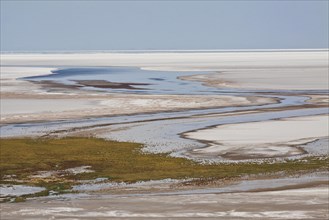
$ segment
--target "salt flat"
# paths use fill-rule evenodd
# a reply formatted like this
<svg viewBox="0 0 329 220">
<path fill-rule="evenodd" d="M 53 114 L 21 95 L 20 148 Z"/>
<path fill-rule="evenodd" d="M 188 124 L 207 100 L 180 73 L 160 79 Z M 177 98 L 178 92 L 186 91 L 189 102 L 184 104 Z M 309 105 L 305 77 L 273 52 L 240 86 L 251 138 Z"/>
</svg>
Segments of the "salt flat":
<svg viewBox="0 0 329 220">
<path fill-rule="evenodd" d="M 211 144 L 207 147 L 193 150 L 193 153 L 200 154 L 215 154 L 223 157 L 234 158 L 273 157 L 298 155 L 304 153 L 301 149 L 296 147 L 322 138 L 327 136 L 329 132 L 328 127 L 328 115 L 323 115 L 321 116 L 299 117 L 276 120 L 225 125 L 215 127 L 186 133 L 184 135 L 189 138 L 207 142 Z M 323 152 L 324 155 L 329 152 Z"/>
<path fill-rule="evenodd" d="M 215 164 L 219 169 L 224 166 L 249 165 L 266 166 L 266 180 L 253 180 L 254 175 L 236 176 L 235 172 L 224 174 L 234 178 L 199 178 L 191 185 L 183 186 L 180 179 L 172 192 L 171 184 L 164 182 L 172 174 L 166 171 L 162 180 L 155 180 L 149 177 L 151 185 L 138 186 L 122 184 L 121 189 L 111 187 L 120 184 L 98 175 L 102 182 L 98 186 L 94 180 L 88 180 L 89 185 L 80 180 L 76 182 L 75 189 L 100 189 L 93 192 L 85 190 L 85 194 L 70 196 L 51 196 L 29 199 L 26 203 L 6 204 L 1 207 L 1 217 L 8 219 L 34 219 L 40 216 L 48 218 L 104 218 L 156 218 L 201 217 L 233 219 L 294 219 L 327 218 L 327 182 L 310 175 L 305 183 L 302 177 L 286 180 L 285 166 L 297 174 L 316 171 L 313 165 L 321 170 L 328 157 L 327 147 L 328 133 L 328 50 L 290 51 L 275 51 L 213 52 L 169 52 L 115 53 L 111 52 L 93 53 L 31 53 L 1 54 L 1 138 L 16 138 L 27 137 L 56 139 L 69 136 L 96 137 L 127 142 L 143 143 L 142 154 L 162 153 L 165 157 L 174 157 Z M 50 172 L 59 173 L 55 170 L 36 170 L 35 175 Z M 135 195 L 128 191 L 132 189 L 139 191 L 148 193 Z M 158 193 L 157 189 L 166 193 L 159 195 L 145 195 L 149 193 Z M 280 173 L 271 173 L 272 165 Z M 133 179 L 140 182 L 139 176 L 134 173 Z M 113 196 L 108 192 L 125 193 Z M 297 162 L 301 170 L 294 170 Z M 190 176 L 177 176 L 185 180 Z M 200 192 L 198 183 L 204 186 Z M 64 167 L 69 170 L 77 166 Z M 16 176 L 8 176 L 9 180 Z"/>
<path fill-rule="evenodd" d="M 1 123 L 30 121 L 47 119 L 65 119 L 90 116 L 97 116 L 118 114 L 117 108 L 121 114 L 128 114 L 144 112 L 177 110 L 184 109 L 207 108 L 254 104 L 256 105 L 274 102 L 269 98 L 260 97 L 251 99 L 246 97 L 220 96 L 165 96 L 128 95 L 120 96 L 64 88 L 47 90 L 51 85 L 42 85 L 21 79 L 21 78 L 48 74 L 59 68 L 66 68 L 72 66 L 92 67 L 103 66 L 135 66 L 145 69 L 155 70 L 190 71 L 212 71 L 203 75 L 194 75 L 179 77 L 184 80 L 199 81 L 209 86 L 252 89 L 270 89 L 301 90 L 328 89 L 328 51 L 303 51 L 247 52 L 214 52 L 170 53 L 166 52 L 158 53 L 116 53 L 54 54 L 2 54 L 1 61 L 1 93 L 3 105 Z M 15 108 L 24 104 L 18 98 L 28 98 L 30 104 L 25 106 L 25 113 L 20 110 L 20 115 L 11 110 L 11 106 Z M 71 106 L 65 105 L 67 99 L 83 99 L 79 101 L 74 101 Z M 47 99 L 51 99 L 58 107 L 47 106 Z M 43 107 L 39 109 L 40 103 L 45 103 Z M 45 101 L 32 101 L 41 98 Z M 75 110 L 82 108 L 77 115 Z M 61 111 L 57 111 L 59 105 Z"/>
<path fill-rule="evenodd" d="M 24 122 L 41 121 L 50 121 L 68 119 L 76 119 L 90 117 L 110 116 L 127 114 L 148 113 L 152 113 L 164 111 L 183 111 L 189 109 L 221 108 L 231 106 L 237 106 L 260 105 L 277 102 L 274 98 L 251 97 L 239 97 L 226 95 L 220 96 L 213 95 L 211 96 L 203 96 L 195 95 L 191 96 L 183 95 L 128 95 L 110 94 L 106 95 L 98 94 L 91 95 L 85 94 L 35 94 L 37 93 L 29 94 L 28 92 L 24 94 L 13 94 L 12 92 L 8 98 L 4 92 L 1 101 L 1 124 Z"/>
<path fill-rule="evenodd" d="M 326 79 L 328 79 L 328 50 L 312 51 L 300 51 L 248 52 L 208 52 L 201 53 L 197 52 L 187 53 L 123 53 L 105 53 L 65 54 L 2 54 L 1 65 L 31 66 L 50 66 L 54 67 L 83 66 L 137 66 L 145 69 L 160 70 L 189 71 L 220 71 L 218 74 L 203 76 L 198 75 L 187 79 L 204 81 L 211 80 L 211 84 L 219 86 L 277 89 L 328 89 L 328 85 Z"/>
<path fill-rule="evenodd" d="M 1 217 L 7 219 L 15 219 L 19 218 L 30 219 L 35 219 L 42 216 L 42 218 L 79 219 L 123 219 L 168 218 L 191 219 L 189 218 L 196 218 L 252 219 L 328 219 L 327 204 L 328 187 L 319 186 L 310 188 L 300 189 L 282 190 L 271 192 L 252 192 L 217 194 L 173 195 L 153 195 L 117 196 L 109 197 L 95 196 L 88 199 L 81 197 L 61 200 L 54 198 L 38 199 L 27 202 L 27 204 L 6 204 L 2 205 Z"/>
<path fill-rule="evenodd" d="M 230 52 L 193 52 L 181 53 L 177 52 L 137 53 L 59 53 L 55 54 L 41 53 L 2 54 L 1 65 L 1 123 L 17 123 L 37 121 L 48 121 L 119 115 L 127 114 L 150 113 L 169 111 L 184 111 L 190 109 L 201 109 L 235 107 L 234 111 L 245 106 L 265 107 L 280 102 L 282 107 L 297 106 L 307 105 L 315 108 L 324 107 L 326 96 L 325 92 L 328 88 L 328 50 L 298 51 L 294 51 Z M 226 130 L 220 129 L 229 140 L 218 139 L 217 129 L 205 129 L 187 134 L 186 137 L 201 141 L 211 142 L 207 148 L 195 149 L 194 153 L 216 152 L 218 148 L 212 144 L 221 142 L 222 153 L 226 153 L 232 146 L 243 145 L 244 152 L 253 148 L 253 154 L 263 157 L 263 150 L 268 149 L 273 156 L 295 155 L 302 154 L 301 150 L 291 146 L 291 141 L 296 139 L 311 140 L 321 136 L 326 136 L 325 117 L 322 117 L 320 127 L 316 124 L 309 125 L 309 121 L 291 121 L 282 119 L 276 122 L 270 121 L 232 125 L 231 134 Z M 146 70 L 168 71 L 166 75 L 177 74 L 182 86 L 191 83 L 188 91 L 182 95 L 180 90 L 171 90 L 170 94 L 166 94 L 166 86 L 162 89 L 164 94 L 152 94 L 153 89 L 145 88 L 146 94 L 142 94 L 137 90 L 131 90 L 124 94 L 111 90 L 84 89 L 83 85 L 76 86 L 74 79 L 79 76 L 79 71 L 87 70 L 88 80 L 95 82 L 104 75 L 97 75 L 97 71 L 105 71 L 100 69 L 88 69 L 88 67 L 106 67 L 136 67 Z M 66 73 L 73 76 L 71 84 L 65 85 L 55 81 L 45 83 L 26 79 L 30 77 L 42 76 L 46 77 L 56 75 L 54 71 L 61 70 L 63 76 L 66 67 L 83 67 Z M 134 77 L 121 79 L 119 74 L 114 74 L 113 79 L 122 80 L 116 83 L 133 83 Z M 163 78 L 156 78 L 153 83 L 157 85 L 174 79 L 166 79 L 164 74 Z M 117 70 L 120 74 L 121 69 L 117 68 L 108 72 L 106 76 L 111 80 L 111 74 Z M 146 77 L 137 79 L 149 80 L 155 72 L 147 72 Z M 301 102 L 296 99 L 307 96 L 311 99 Z M 146 74 L 137 69 L 132 69 L 132 77 L 135 70 L 140 74 Z M 192 75 L 196 71 L 204 71 L 204 74 Z M 205 85 L 193 84 L 193 81 L 201 82 Z M 294 100 L 295 95 L 296 101 L 284 103 L 288 99 Z M 253 147 L 257 144 L 262 146 L 257 150 Z M 257 142 L 253 135 L 262 140 Z M 230 86 L 230 90 L 220 90 Z M 213 90 L 206 90 L 210 85 Z M 289 129 L 282 134 L 282 129 Z M 266 95 L 266 93 L 271 91 L 272 95 Z M 302 131 L 299 127 L 306 127 Z M 236 130 L 240 131 L 237 137 Z M 279 140 L 270 140 L 275 137 Z M 180 71 L 184 76 L 179 76 Z"/>
</svg>

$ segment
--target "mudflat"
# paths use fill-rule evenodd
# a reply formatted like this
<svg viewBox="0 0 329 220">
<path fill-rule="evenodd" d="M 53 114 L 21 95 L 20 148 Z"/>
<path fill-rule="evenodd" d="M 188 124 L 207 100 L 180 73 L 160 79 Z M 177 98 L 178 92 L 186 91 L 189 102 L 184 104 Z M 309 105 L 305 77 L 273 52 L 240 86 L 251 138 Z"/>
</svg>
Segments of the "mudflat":
<svg viewBox="0 0 329 220">
<path fill-rule="evenodd" d="M 2 192 L 1 219 L 67 218 L 91 219 L 124 218 L 178 218 L 273 219 L 324 219 L 328 217 L 328 119 L 328 50 L 297 51 L 235 52 L 217 52 L 99 53 L 51 54 L 1 54 L 1 186 Z"/>
</svg>

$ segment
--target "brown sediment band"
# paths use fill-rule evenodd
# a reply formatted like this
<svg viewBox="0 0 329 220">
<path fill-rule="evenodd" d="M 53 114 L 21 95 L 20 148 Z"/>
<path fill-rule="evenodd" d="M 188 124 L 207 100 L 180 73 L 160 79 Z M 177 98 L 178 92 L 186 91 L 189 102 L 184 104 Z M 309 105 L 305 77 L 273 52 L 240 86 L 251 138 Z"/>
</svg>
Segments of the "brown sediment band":
<svg viewBox="0 0 329 220">
<path fill-rule="evenodd" d="M 116 82 L 112 82 L 104 80 L 74 80 L 80 85 L 85 86 L 98 88 L 119 89 L 131 89 L 135 90 L 138 89 L 142 89 L 134 87 L 135 86 L 146 86 L 151 84 L 143 83 L 125 83 L 119 82 L 121 83 Z"/>
</svg>

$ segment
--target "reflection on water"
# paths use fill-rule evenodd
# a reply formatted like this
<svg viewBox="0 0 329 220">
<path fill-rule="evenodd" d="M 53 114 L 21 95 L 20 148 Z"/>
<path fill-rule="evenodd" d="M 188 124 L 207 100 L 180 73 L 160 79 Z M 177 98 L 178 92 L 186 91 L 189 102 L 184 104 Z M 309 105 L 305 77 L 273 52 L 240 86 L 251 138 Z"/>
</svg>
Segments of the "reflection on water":
<svg viewBox="0 0 329 220">
<path fill-rule="evenodd" d="M 76 85 L 81 86 L 81 89 L 96 90 L 123 93 L 134 93 L 157 94 L 208 94 L 218 92 L 219 89 L 203 86 L 202 83 L 189 81 L 182 81 L 177 77 L 195 74 L 199 74 L 202 72 L 189 72 L 167 71 L 160 71 L 144 70 L 134 67 L 111 67 L 109 68 L 72 68 L 55 70 L 52 74 L 38 76 L 26 77 L 22 79 L 33 81 L 53 81 L 57 83 L 61 83 L 67 85 Z"/>
<path fill-rule="evenodd" d="M 305 91 L 301 90 L 257 90 L 230 88 L 223 88 L 207 87 L 201 82 L 181 80 L 177 77 L 198 74 L 203 74 L 212 73 L 205 71 L 201 72 L 195 71 L 163 71 L 145 70 L 135 67 L 99 67 L 95 68 L 85 67 L 80 67 L 78 68 L 66 68 L 55 70 L 50 74 L 38 76 L 25 77 L 20 79 L 38 82 L 52 82 L 51 87 L 57 87 L 61 89 L 72 87 L 80 89 L 116 93 L 154 94 L 167 94 L 190 95 L 207 95 L 214 94 L 218 95 L 222 94 L 239 95 L 239 96 L 252 95 L 251 93 L 275 93 L 280 94 L 284 93 L 301 94 L 305 94 Z M 307 94 L 328 94 L 328 90 L 307 90 Z"/>
</svg>

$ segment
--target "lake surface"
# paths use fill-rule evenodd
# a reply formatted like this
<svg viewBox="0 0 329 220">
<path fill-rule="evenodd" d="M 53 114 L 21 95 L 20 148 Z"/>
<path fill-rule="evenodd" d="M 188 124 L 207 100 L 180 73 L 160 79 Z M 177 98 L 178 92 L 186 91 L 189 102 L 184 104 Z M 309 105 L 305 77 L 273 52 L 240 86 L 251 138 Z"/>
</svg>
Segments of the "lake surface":
<svg viewBox="0 0 329 220">
<path fill-rule="evenodd" d="M 205 73 L 207 72 L 162 71 L 157 71 L 145 70 L 135 67 L 110 67 L 108 68 L 68 68 L 55 70 L 52 74 L 38 76 L 26 77 L 21 79 L 32 81 L 42 82 L 43 81 L 50 81 L 67 85 L 79 85 L 79 81 L 89 81 L 91 84 L 94 80 L 108 82 L 119 84 L 131 85 L 132 88 L 102 88 L 95 86 L 88 86 L 82 85 L 81 89 L 94 90 L 122 93 L 155 94 L 208 94 L 217 93 L 221 90 L 217 88 L 203 86 L 201 82 L 184 81 L 177 78 L 182 76 Z"/>
<path fill-rule="evenodd" d="M 228 94 L 232 95 L 239 94 L 239 96 L 250 95 L 246 93 L 285 93 L 302 94 L 306 92 L 302 90 L 296 90 L 292 91 L 288 90 L 258 90 L 230 88 L 218 88 L 205 86 L 202 82 L 180 80 L 179 77 L 200 74 L 212 73 L 213 72 L 201 71 L 162 71 L 146 70 L 136 67 L 78 67 L 76 68 L 60 68 L 54 71 L 50 74 L 20 78 L 22 80 L 26 80 L 34 82 L 50 82 L 75 87 L 79 89 L 86 90 L 115 93 L 153 94 L 171 95 L 175 94 L 180 95 L 213 95 Z M 307 90 L 307 94 L 319 94 L 328 93 L 328 90 Z"/>
</svg>

